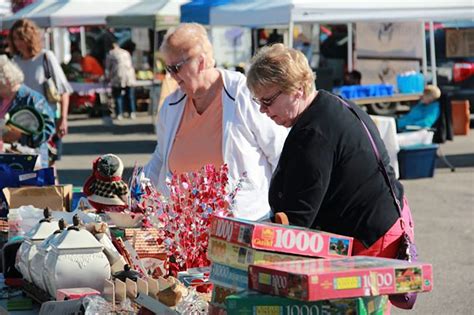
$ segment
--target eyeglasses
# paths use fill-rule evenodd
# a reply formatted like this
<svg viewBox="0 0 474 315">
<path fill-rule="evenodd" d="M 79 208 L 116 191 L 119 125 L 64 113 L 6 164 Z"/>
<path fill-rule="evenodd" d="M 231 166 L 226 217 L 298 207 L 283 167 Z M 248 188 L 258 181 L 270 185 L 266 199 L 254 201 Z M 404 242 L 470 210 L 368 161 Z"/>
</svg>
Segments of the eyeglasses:
<svg viewBox="0 0 474 315">
<path fill-rule="evenodd" d="M 281 89 L 280 91 L 279 91 L 270 97 L 265 99 L 264 98 L 260 99 L 253 97 L 253 100 L 258 104 L 261 106 L 270 107 L 274 102 L 282 93 Z"/>
<path fill-rule="evenodd" d="M 189 57 L 176 64 L 172 65 L 165 65 L 165 68 L 169 73 L 174 74 L 180 73 L 179 72 L 180 70 L 183 65 L 191 59 L 191 57 Z"/>
</svg>

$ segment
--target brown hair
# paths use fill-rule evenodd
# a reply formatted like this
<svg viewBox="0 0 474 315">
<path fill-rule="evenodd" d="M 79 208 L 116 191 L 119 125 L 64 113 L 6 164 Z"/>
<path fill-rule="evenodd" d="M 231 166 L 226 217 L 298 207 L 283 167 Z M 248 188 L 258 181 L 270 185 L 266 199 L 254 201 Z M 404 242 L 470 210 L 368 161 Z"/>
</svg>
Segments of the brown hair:
<svg viewBox="0 0 474 315">
<path fill-rule="evenodd" d="M 14 23 L 10 30 L 8 37 L 8 42 L 11 52 L 16 55 L 20 55 L 20 53 L 15 46 L 13 39 L 14 33 L 17 37 L 25 42 L 28 48 L 29 53 L 33 56 L 35 56 L 40 52 L 42 48 L 41 37 L 41 32 L 37 25 L 33 21 L 26 19 L 20 19 Z"/>
<path fill-rule="evenodd" d="M 160 52 L 164 54 L 182 54 L 186 57 L 194 57 L 201 53 L 205 55 L 207 68 L 213 68 L 215 64 L 212 45 L 209 40 L 206 29 L 200 24 L 196 23 L 183 23 L 174 28 L 170 28 L 166 34 L 163 42 L 160 48 Z"/>
<path fill-rule="evenodd" d="M 252 58 L 250 68 L 247 74 L 247 84 L 251 92 L 255 95 L 256 91 L 269 87 L 273 85 L 279 87 L 285 93 L 292 93 L 302 88 L 305 96 L 310 95 L 315 89 L 315 76 L 304 54 L 295 49 L 286 47 L 282 44 L 275 44 L 273 45 L 264 47 Z"/>
</svg>

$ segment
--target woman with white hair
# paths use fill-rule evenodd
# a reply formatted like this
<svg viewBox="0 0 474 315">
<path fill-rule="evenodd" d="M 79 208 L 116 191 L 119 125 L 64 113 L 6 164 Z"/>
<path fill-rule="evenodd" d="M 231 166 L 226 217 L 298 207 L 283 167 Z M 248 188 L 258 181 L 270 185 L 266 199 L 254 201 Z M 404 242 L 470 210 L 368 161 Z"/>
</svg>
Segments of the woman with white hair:
<svg viewBox="0 0 474 315">
<path fill-rule="evenodd" d="M 23 145 L 33 148 L 37 148 L 51 137 L 55 129 L 54 118 L 54 114 L 46 100 L 40 93 L 34 91 L 23 84 L 24 76 L 18 66 L 8 59 L 6 55 L 0 55 L 0 120 L 5 119 L 6 115 L 14 110 L 25 107 L 32 107 L 42 116 L 44 123 L 44 127 L 42 131 L 34 134 L 25 134 L 14 128 L 6 128 L 2 135 L 3 142 L 8 143 L 13 143 L 17 142 Z"/>
<path fill-rule="evenodd" d="M 199 170 L 203 165 L 212 164 L 217 167 L 227 163 L 229 170 L 229 183 L 236 183 L 241 177 L 243 181 L 235 200 L 234 213 L 236 217 L 257 220 L 268 217 L 270 212 L 267 196 L 271 175 L 277 164 L 288 131 L 285 127 L 275 126 L 269 118 L 259 114 L 259 105 L 253 101 L 246 85 L 246 78 L 242 73 L 215 68 L 215 61 L 213 55 L 213 48 L 202 25 L 191 23 L 185 23 L 168 32 L 160 49 L 166 64 L 165 68 L 178 83 L 179 88 L 166 99 L 161 109 L 157 125 L 157 145 L 151 159 L 144 169 L 145 173 L 163 194 L 168 194 L 166 179 L 175 174 Z"/>
</svg>

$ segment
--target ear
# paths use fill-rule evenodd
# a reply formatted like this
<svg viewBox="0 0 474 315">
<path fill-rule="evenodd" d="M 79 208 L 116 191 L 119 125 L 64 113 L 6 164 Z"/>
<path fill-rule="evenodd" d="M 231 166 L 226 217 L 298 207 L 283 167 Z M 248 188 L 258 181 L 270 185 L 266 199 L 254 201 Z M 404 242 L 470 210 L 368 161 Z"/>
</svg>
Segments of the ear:
<svg viewBox="0 0 474 315">
<path fill-rule="evenodd" d="M 295 94 L 296 98 L 303 98 L 304 96 L 304 90 L 302 86 L 300 89 L 299 88 Z"/>
<path fill-rule="evenodd" d="M 198 62 L 199 62 L 198 67 L 198 71 L 201 72 L 205 70 L 206 70 L 205 58 L 203 53 L 201 53 L 200 55 L 199 53 Z"/>
</svg>

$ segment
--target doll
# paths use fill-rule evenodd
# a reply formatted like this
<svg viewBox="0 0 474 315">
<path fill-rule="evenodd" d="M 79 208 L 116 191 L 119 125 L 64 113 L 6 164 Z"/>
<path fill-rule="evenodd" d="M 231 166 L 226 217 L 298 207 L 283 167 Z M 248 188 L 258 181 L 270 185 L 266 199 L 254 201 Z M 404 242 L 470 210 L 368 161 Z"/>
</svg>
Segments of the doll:
<svg viewBox="0 0 474 315">
<path fill-rule="evenodd" d="M 122 180 L 122 176 L 124 167 L 120 158 L 113 154 L 108 154 L 98 157 L 93 163 L 93 173 L 86 181 L 84 185 L 83 190 L 89 201 L 100 213 L 106 210 L 115 211 L 119 211 L 123 210 L 127 207 L 128 187 L 126 183 Z"/>
</svg>

